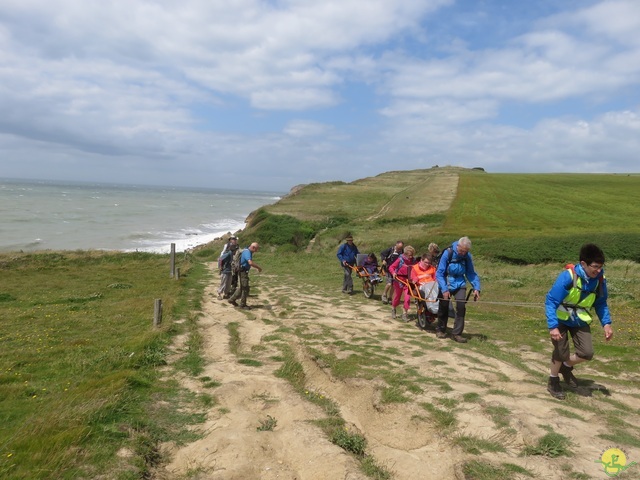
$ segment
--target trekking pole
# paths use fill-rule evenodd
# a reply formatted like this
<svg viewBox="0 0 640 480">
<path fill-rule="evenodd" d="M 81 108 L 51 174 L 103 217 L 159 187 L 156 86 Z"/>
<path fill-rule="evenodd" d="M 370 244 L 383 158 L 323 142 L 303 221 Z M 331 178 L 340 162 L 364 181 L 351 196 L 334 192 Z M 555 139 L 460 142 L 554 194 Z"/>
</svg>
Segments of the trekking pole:
<svg viewBox="0 0 640 480">
<path fill-rule="evenodd" d="M 474 290 L 475 289 L 470 289 L 466 297 L 466 298 L 465 302 L 469 302 L 469 299 L 472 294 Z M 475 302 L 475 299 L 474 300 Z"/>
</svg>

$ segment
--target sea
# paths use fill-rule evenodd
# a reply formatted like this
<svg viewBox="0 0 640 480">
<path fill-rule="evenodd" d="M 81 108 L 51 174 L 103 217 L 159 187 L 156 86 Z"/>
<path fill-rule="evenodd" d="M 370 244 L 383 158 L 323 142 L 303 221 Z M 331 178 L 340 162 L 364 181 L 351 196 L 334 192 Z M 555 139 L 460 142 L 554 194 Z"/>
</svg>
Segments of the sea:
<svg viewBox="0 0 640 480">
<path fill-rule="evenodd" d="M 198 188 L 147 186 L 50 181 L 0 179 L 0 252 L 55 250 L 106 250 L 169 253 L 173 242 L 177 252 L 188 250 L 244 228 L 247 216 L 259 207 L 277 202 L 284 193 Z"/>
</svg>

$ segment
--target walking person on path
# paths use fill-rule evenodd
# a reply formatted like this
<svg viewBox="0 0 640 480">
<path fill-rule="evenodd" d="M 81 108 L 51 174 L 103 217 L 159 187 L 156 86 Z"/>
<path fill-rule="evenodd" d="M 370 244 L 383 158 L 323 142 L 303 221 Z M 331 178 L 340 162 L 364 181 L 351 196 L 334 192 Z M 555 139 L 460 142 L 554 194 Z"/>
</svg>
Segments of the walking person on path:
<svg viewBox="0 0 640 480">
<path fill-rule="evenodd" d="M 389 271 L 389 268 L 403 252 L 404 244 L 402 241 L 398 240 L 396 244 L 382 251 L 380 255 L 381 264 L 386 273 L 386 284 L 381 299 L 383 304 L 387 304 L 392 302 L 394 290 L 393 289 L 393 277 Z"/>
<path fill-rule="evenodd" d="M 223 299 L 227 299 L 234 294 L 237 288 L 238 282 L 238 272 L 231 269 L 228 281 L 228 285 L 223 295 Z M 231 252 L 231 259 L 239 247 L 238 242 L 238 236 L 232 235 L 224 246 L 224 247 L 219 258 L 219 265 L 221 268 L 221 260 L 224 255 L 229 251 Z M 221 271 L 222 276 L 222 270 L 220 267 Z"/>
<path fill-rule="evenodd" d="M 228 300 L 228 302 L 235 306 L 245 309 L 250 309 L 246 302 L 250 291 L 249 276 L 249 272 L 251 268 L 256 268 L 260 273 L 262 269 L 258 264 L 253 261 L 253 254 L 259 250 L 259 245 L 257 242 L 253 242 L 250 246 L 244 249 L 241 254 L 238 272 L 239 287 L 235 292 Z M 240 300 L 240 305 L 237 304 L 238 297 Z"/>
<path fill-rule="evenodd" d="M 592 316 L 590 310 L 594 310 L 604 330 L 605 341 L 609 341 L 613 335 L 610 312 L 607 302 L 608 293 L 604 270 L 605 257 L 603 252 L 596 244 L 584 244 L 580 250 L 578 265 L 568 265 L 558 276 L 546 297 L 545 308 L 549 332 L 553 346 L 550 374 L 547 389 L 554 398 L 565 399 L 565 394 L 561 388 L 558 374 L 562 374 L 565 382 L 570 386 L 576 388 L 578 383 L 573 371 L 575 365 L 592 359 L 594 352 L 591 331 Z M 570 355 L 569 334 L 574 347 L 574 353 Z"/>
<path fill-rule="evenodd" d="M 471 283 L 473 290 L 474 301 L 480 298 L 480 279 L 475 270 L 470 250 L 472 241 L 466 236 L 461 238 L 443 251 L 437 267 L 436 276 L 440 290 L 440 300 L 438 310 L 438 323 L 436 329 L 436 337 L 442 339 L 447 338 L 446 334 L 450 302 L 454 299 L 456 300 L 455 311 L 455 318 L 452 333 L 453 340 L 459 343 L 466 343 L 467 339 L 462 336 L 465 324 L 467 281 Z"/>
<path fill-rule="evenodd" d="M 232 270 L 231 266 L 233 257 L 235 250 L 229 249 L 225 250 L 219 257 L 220 276 L 220 285 L 217 291 L 218 297 L 217 295 L 218 300 L 222 300 L 224 297 L 228 297 L 231 284 Z"/>
<path fill-rule="evenodd" d="M 354 244 L 352 235 L 348 235 L 345 239 L 345 243 L 341 244 L 337 252 L 337 257 L 343 269 L 344 274 L 342 288 L 342 292 L 346 294 L 353 294 L 353 282 L 352 275 L 353 271 L 351 267 L 355 266 L 357 257 L 359 253 L 357 246 Z"/>
<path fill-rule="evenodd" d="M 389 270 L 394 280 L 393 286 L 394 290 L 392 305 L 392 313 L 391 315 L 394 320 L 397 316 L 397 307 L 400 303 L 402 295 L 404 295 L 404 304 L 403 302 L 404 311 L 402 315 L 402 321 L 409 322 L 408 314 L 411 300 L 407 285 L 409 280 L 412 267 L 416 264 L 415 255 L 415 250 L 412 246 L 408 245 L 404 249 L 403 254 L 399 256 L 389 268 Z"/>
</svg>

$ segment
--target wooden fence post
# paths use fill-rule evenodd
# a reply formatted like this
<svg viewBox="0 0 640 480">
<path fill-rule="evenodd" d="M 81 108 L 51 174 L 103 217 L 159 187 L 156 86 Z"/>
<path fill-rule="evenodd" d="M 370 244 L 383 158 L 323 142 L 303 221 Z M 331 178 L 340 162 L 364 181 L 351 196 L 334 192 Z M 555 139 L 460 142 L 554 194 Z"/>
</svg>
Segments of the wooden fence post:
<svg viewBox="0 0 640 480">
<path fill-rule="evenodd" d="M 175 274 L 175 243 L 171 243 L 170 260 L 170 278 L 174 278 Z"/>
<path fill-rule="evenodd" d="M 154 327 L 158 327 L 161 324 L 162 320 L 162 300 L 160 299 L 155 299 L 154 306 L 154 314 L 153 323 Z"/>
</svg>

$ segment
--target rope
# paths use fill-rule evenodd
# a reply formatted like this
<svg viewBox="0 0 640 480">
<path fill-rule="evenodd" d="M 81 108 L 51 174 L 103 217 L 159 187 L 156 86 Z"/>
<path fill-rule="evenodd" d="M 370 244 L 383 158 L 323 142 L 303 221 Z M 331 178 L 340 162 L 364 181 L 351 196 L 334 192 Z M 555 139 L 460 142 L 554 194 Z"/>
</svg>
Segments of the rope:
<svg viewBox="0 0 640 480">
<path fill-rule="evenodd" d="M 500 305 L 511 306 L 526 307 L 545 308 L 544 304 L 538 303 L 517 302 L 495 301 L 482 301 L 478 302 L 475 300 L 469 300 L 473 292 L 473 289 L 470 289 L 467 295 L 466 300 L 457 300 L 454 298 L 450 298 L 449 301 L 460 303 L 474 303 L 485 304 Z M 410 294 L 411 294 L 410 282 L 396 277 L 394 280 L 403 285 L 408 289 Z M 441 300 L 440 298 L 433 300 L 415 297 L 413 294 L 411 297 L 417 300 L 433 303 L 438 302 Z"/>
</svg>

